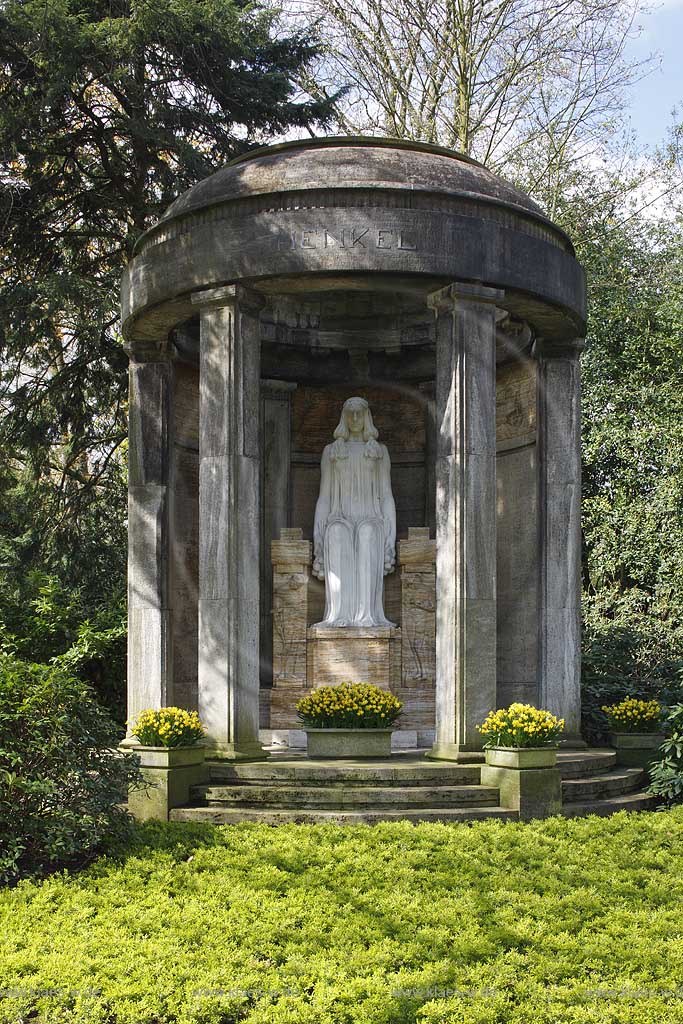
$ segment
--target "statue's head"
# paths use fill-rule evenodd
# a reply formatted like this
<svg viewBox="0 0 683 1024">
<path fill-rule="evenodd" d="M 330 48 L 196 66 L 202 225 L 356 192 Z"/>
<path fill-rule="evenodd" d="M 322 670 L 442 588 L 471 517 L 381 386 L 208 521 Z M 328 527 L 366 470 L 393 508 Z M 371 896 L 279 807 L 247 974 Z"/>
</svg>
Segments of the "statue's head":
<svg viewBox="0 0 683 1024">
<path fill-rule="evenodd" d="M 378 432 L 374 425 L 367 401 L 361 397 L 352 397 L 347 399 L 342 408 L 340 421 L 334 433 L 334 438 L 347 441 L 352 434 L 357 435 L 362 433 L 362 439 L 366 442 L 375 440 L 378 436 Z"/>
</svg>

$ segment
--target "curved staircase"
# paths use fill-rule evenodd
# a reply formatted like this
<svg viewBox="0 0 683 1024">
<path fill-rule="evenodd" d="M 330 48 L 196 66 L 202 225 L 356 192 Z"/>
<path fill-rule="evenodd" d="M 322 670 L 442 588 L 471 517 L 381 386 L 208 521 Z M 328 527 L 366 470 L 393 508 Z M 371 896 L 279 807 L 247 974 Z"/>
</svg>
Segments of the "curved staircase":
<svg viewBox="0 0 683 1024">
<path fill-rule="evenodd" d="M 191 789 L 191 803 L 171 810 L 170 820 L 221 823 L 252 821 L 274 825 L 284 823 L 372 824 L 396 820 L 449 822 L 490 818 L 516 820 L 518 812 L 500 806 L 498 789 L 480 785 L 480 764 L 461 764 L 429 760 L 417 752 L 394 754 L 390 759 L 375 761 L 313 761 L 301 755 L 277 752 L 268 761 L 247 763 L 209 762 L 209 782 Z M 656 799 L 645 792 L 646 778 L 640 769 L 617 767 L 614 750 L 591 749 L 580 751 L 561 751 L 557 757 L 562 779 L 563 813 L 566 817 L 590 814 L 608 815 L 617 811 L 654 809 Z"/>
</svg>

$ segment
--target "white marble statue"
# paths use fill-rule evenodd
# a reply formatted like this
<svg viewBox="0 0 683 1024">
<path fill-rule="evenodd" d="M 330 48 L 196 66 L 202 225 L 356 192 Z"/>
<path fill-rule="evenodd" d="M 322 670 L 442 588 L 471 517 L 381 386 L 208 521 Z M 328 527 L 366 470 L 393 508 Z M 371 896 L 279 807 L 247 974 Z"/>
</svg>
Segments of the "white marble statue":
<svg viewBox="0 0 683 1024">
<path fill-rule="evenodd" d="M 334 433 L 334 442 L 326 446 L 322 455 L 320 492 L 315 511 L 313 573 L 325 582 L 326 600 L 324 620 L 317 625 L 325 627 L 354 626 L 393 626 L 385 617 L 383 606 L 383 576 L 393 570 L 395 561 L 396 516 L 390 478 L 390 460 L 386 446 L 379 443 L 367 400 L 354 396 L 344 403 L 339 424 Z"/>
</svg>

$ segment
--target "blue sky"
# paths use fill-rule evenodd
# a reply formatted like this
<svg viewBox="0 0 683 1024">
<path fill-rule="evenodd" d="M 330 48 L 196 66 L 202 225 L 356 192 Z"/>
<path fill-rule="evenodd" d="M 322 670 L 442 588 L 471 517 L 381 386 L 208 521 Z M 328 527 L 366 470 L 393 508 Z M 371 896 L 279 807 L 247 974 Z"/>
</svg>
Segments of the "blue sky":
<svg viewBox="0 0 683 1024">
<path fill-rule="evenodd" d="M 629 51 L 632 56 L 644 57 L 653 52 L 657 52 L 661 58 L 661 67 L 656 69 L 633 89 L 630 111 L 631 125 L 643 145 L 654 146 L 665 141 L 668 127 L 672 123 L 671 110 L 677 104 L 682 108 L 679 120 L 683 120 L 683 0 L 668 0 L 652 13 L 641 17 L 638 22 L 642 27 L 641 35 L 630 43 Z"/>
</svg>

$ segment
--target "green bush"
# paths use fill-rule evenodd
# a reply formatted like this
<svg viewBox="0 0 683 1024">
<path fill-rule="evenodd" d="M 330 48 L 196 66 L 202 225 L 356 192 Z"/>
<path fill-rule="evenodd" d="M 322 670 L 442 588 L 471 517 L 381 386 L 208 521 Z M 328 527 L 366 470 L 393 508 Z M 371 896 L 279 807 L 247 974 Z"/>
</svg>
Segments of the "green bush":
<svg viewBox="0 0 683 1024">
<path fill-rule="evenodd" d="M 662 798 L 667 805 L 683 803 L 683 702 L 671 708 L 665 722 L 666 739 L 660 748 L 662 756 L 660 760 L 652 765 L 650 769 L 650 792 Z"/>
<path fill-rule="evenodd" d="M 124 841 L 130 834 L 132 820 L 122 805 L 128 785 L 140 777 L 134 755 L 121 756 L 115 748 L 118 739 L 116 726 L 96 700 L 89 686 L 60 667 L 26 663 L 0 654 L 0 881 L 5 882 L 66 866 L 81 866 L 112 841 Z"/>
</svg>

